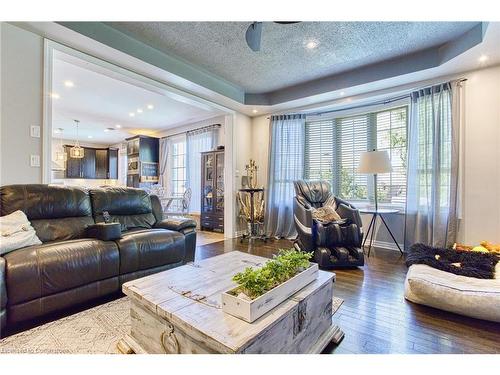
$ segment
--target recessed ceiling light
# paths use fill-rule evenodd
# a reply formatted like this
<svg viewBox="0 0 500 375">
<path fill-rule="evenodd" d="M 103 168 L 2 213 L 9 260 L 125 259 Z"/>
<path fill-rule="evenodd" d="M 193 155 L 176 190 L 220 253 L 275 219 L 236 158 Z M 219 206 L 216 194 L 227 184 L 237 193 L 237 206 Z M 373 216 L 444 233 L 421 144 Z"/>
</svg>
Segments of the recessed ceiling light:
<svg viewBox="0 0 500 375">
<path fill-rule="evenodd" d="M 119 128 L 123 127 L 119 124 L 116 124 L 115 127 L 119 129 Z"/>
<path fill-rule="evenodd" d="M 92 135 L 88 135 L 88 138 L 91 139 L 94 137 Z"/>
<path fill-rule="evenodd" d="M 307 49 L 314 49 L 318 47 L 319 43 L 320 42 L 313 40 L 309 40 L 311 41 L 308 41 L 305 45 Z"/>
<path fill-rule="evenodd" d="M 56 93 L 52 93 L 51 92 L 50 97 L 54 99 L 59 99 L 60 97 L 60 95 Z"/>
<path fill-rule="evenodd" d="M 103 130 L 105 131 L 103 132 L 109 132 L 109 129 L 107 128 Z"/>
<path fill-rule="evenodd" d="M 143 110 L 140 108 L 138 108 L 137 111 L 137 113 L 143 113 Z"/>
<path fill-rule="evenodd" d="M 135 113 L 134 112 L 130 112 L 129 115 L 130 117 L 134 117 L 135 115 Z"/>
<path fill-rule="evenodd" d="M 151 104 L 148 104 L 147 107 L 150 111 L 151 110 L 155 107 Z"/>
<path fill-rule="evenodd" d="M 488 56 L 483 54 L 483 55 L 480 56 L 478 60 L 479 60 L 479 62 L 483 63 L 487 61 L 489 58 Z"/>
<path fill-rule="evenodd" d="M 254 113 L 258 113 L 258 110 L 257 109 L 253 109 L 252 112 Z"/>
<path fill-rule="evenodd" d="M 68 80 L 66 80 L 65 82 L 64 80 L 64 85 L 67 87 L 74 87 L 74 83 L 72 81 Z"/>
<path fill-rule="evenodd" d="M 343 92 L 342 90 L 340 93 L 340 96 L 344 96 L 345 94 L 344 90 Z"/>
</svg>

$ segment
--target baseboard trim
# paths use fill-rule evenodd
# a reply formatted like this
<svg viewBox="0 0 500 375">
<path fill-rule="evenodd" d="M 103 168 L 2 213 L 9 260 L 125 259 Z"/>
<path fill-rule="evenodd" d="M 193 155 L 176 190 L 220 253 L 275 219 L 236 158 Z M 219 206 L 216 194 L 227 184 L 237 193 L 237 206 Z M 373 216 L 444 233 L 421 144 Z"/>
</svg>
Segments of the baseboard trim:
<svg viewBox="0 0 500 375">
<path fill-rule="evenodd" d="M 372 246 L 389 250 L 400 251 L 394 242 L 389 242 L 374 240 Z M 404 247 L 403 245 L 399 243 L 400 248 L 401 248 L 403 251 Z M 368 246 L 368 242 L 370 242 L 368 240 L 366 244 L 365 242 L 365 248 L 369 247 Z"/>
</svg>

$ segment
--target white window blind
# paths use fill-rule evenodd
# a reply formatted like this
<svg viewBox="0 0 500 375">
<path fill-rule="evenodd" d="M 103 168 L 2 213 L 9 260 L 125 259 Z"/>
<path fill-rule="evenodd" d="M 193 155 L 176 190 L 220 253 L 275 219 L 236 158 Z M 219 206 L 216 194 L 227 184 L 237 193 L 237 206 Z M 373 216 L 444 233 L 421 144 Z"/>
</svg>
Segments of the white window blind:
<svg viewBox="0 0 500 375">
<path fill-rule="evenodd" d="M 366 114 L 358 116 L 338 119 L 337 124 L 337 144 L 339 144 L 339 180 L 340 186 L 336 186 L 338 194 L 341 198 L 352 200 L 368 200 L 368 194 L 367 175 L 357 173 L 357 166 L 358 168 L 361 153 L 370 149 L 369 144 L 369 115 Z"/>
<path fill-rule="evenodd" d="M 369 197 L 373 195 L 373 181 L 368 175 L 356 173 L 361 153 L 365 151 L 375 149 L 388 151 L 394 171 L 388 174 L 382 174 L 378 176 L 378 190 L 379 202 L 390 205 L 401 206 L 405 205 L 406 187 L 406 144 L 407 106 L 387 110 L 325 120 L 307 121 L 305 131 L 305 179 L 328 179 L 332 184 L 334 194 L 345 199 L 357 201 L 368 201 Z"/>
<path fill-rule="evenodd" d="M 376 113 L 376 122 L 377 150 L 387 150 L 391 161 L 392 167 L 392 173 L 382 174 L 377 176 L 378 196 L 379 202 L 393 204 L 399 206 L 404 206 L 406 195 L 406 147 L 407 107 L 404 107 Z"/>
<path fill-rule="evenodd" d="M 306 123 L 305 148 L 305 164 L 307 167 L 305 171 L 305 179 L 323 179 L 332 181 L 333 177 L 333 166 L 335 162 L 334 157 L 334 146 L 333 142 L 334 136 L 334 123 L 331 121 L 317 121 Z"/>
</svg>

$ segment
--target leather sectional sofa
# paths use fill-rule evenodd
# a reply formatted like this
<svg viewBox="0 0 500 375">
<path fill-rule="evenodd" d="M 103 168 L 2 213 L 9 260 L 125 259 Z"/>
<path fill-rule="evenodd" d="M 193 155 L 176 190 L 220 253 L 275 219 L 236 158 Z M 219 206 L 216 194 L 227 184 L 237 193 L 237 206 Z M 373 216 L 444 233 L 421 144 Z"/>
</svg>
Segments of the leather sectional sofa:
<svg viewBox="0 0 500 375">
<path fill-rule="evenodd" d="M 73 187 L 35 184 L 5 186 L 0 188 L 0 215 L 4 216 L 20 209 L 26 214 L 42 243 L 12 251 L 0 257 L 0 335 L 5 327 L 27 321 L 108 295 L 119 292 L 124 282 L 175 267 L 194 260 L 196 242 L 195 221 L 188 219 L 163 219 L 159 198 L 138 189 L 111 187 L 87 190 Z M 101 224 L 106 221 L 116 224 Z"/>
</svg>

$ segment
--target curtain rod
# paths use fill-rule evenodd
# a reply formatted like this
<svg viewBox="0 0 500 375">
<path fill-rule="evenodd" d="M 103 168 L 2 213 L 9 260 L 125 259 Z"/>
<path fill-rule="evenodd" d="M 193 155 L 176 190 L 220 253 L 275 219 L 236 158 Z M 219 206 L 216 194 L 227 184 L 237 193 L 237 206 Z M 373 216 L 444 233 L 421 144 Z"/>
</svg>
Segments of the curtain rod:
<svg viewBox="0 0 500 375">
<path fill-rule="evenodd" d="M 209 125 L 194 129 L 169 135 L 162 137 L 159 139 L 163 139 L 167 138 L 172 137 L 183 134 L 186 134 L 190 132 L 193 132 L 206 129 L 218 127 L 221 127 L 221 124 L 211 124 L 213 125 Z"/>
<path fill-rule="evenodd" d="M 309 116 L 318 116 L 326 114 L 349 110 L 361 108 L 368 107 L 376 105 L 389 104 L 393 102 L 401 100 L 410 97 L 410 93 L 403 95 L 383 100 L 362 104 L 355 106 L 346 107 L 342 108 L 319 112 L 310 112 L 308 113 L 306 112 L 300 113 Z M 451 80 L 461 83 L 467 81 L 467 78 L 460 78 L 455 80 Z M 413 91 L 423 89 L 427 87 L 431 87 L 436 85 L 427 86 L 418 88 L 410 89 Z M 271 119 L 270 115 L 267 119 Z"/>
</svg>

